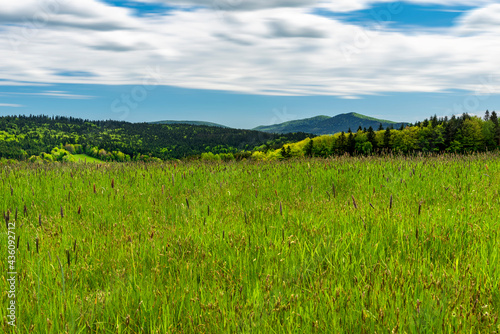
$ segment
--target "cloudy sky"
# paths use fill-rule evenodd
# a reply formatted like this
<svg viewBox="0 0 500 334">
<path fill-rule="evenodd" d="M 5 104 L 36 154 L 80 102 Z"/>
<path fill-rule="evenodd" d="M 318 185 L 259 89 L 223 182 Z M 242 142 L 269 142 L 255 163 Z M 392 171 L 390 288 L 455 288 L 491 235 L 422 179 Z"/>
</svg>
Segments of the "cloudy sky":
<svg viewBox="0 0 500 334">
<path fill-rule="evenodd" d="M 415 0 L 400 2 L 377 0 L 108 0 L 17 0 L 0 3 L 0 115 L 31 114 L 66 115 L 94 119 L 116 119 L 134 122 L 168 119 L 212 121 L 235 127 L 246 128 L 323 114 L 332 116 L 340 113 L 353 112 L 399 121 L 417 121 L 433 115 L 448 116 L 464 112 L 482 114 L 486 110 L 500 110 L 500 1 L 482 0 Z"/>
</svg>

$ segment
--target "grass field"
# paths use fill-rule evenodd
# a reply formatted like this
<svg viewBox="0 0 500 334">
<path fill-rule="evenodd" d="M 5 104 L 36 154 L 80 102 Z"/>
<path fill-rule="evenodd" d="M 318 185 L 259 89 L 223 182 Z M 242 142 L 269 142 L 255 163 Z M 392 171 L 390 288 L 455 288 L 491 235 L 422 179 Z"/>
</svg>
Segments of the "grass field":
<svg viewBox="0 0 500 334">
<path fill-rule="evenodd" d="M 126 164 L 111 163 L 102 165 L 48 164 L 40 167 L 24 164 L 1 167 L 0 204 L 6 220 L 15 224 L 16 261 L 17 331 L 21 333 L 331 333 L 493 333 L 499 331 L 500 285 L 500 199 L 500 158 L 493 153 L 473 156 L 337 158 L 273 162 Z M 2 233 L 0 239 L 1 332 L 14 332 L 7 322 L 8 235 Z"/>
<path fill-rule="evenodd" d="M 76 154 L 72 156 L 79 162 L 97 163 L 102 163 L 104 162 L 100 160 L 89 156 L 84 154 Z"/>
</svg>

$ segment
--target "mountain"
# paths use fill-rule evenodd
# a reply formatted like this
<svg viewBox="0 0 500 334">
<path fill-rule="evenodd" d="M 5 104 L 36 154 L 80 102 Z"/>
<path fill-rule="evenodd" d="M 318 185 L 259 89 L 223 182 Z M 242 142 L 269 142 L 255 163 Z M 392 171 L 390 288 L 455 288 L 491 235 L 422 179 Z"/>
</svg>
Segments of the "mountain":
<svg viewBox="0 0 500 334">
<path fill-rule="evenodd" d="M 178 124 L 197 125 L 209 126 L 216 127 L 227 128 L 229 127 L 219 124 L 210 122 L 200 121 L 189 121 L 183 120 L 179 121 L 175 120 L 166 120 L 162 121 L 150 122 L 150 124 Z"/>
<path fill-rule="evenodd" d="M 349 128 L 355 133 L 360 126 L 367 129 L 371 126 L 374 130 L 378 130 L 380 123 L 385 128 L 392 125 L 394 129 L 400 128 L 402 124 L 409 124 L 407 123 L 399 123 L 387 120 L 378 119 L 355 113 L 348 113 L 331 117 L 323 115 L 304 119 L 291 121 L 279 124 L 267 126 L 260 126 L 253 129 L 255 130 L 273 133 L 287 133 L 300 132 L 311 133 L 317 135 L 334 134 L 342 131 L 347 132 Z"/>
</svg>

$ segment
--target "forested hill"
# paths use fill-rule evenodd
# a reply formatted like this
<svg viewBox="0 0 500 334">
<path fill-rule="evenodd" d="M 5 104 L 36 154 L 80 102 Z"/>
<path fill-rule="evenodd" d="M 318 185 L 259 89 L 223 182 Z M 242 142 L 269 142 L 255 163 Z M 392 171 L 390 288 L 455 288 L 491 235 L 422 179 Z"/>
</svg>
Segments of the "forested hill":
<svg viewBox="0 0 500 334">
<path fill-rule="evenodd" d="M 312 133 L 316 135 L 322 135 L 339 133 L 343 131 L 346 132 L 350 129 L 355 132 L 359 127 L 368 129 L 370 127 L 376 130 L 380 128 L 380 124 L 384 128 L 391 126 L 396 129 L 408 123 L 399 123 L 391 121 L 369 117 L 367 116 L 355 113 L 349 113 L 333 116 L 335 117 L 323 116 L 318 116 L 311 118 L 296 120 L 268 126 L 260 126 L 254 129 L 255 130 L 274 133 L 284 133 L 303 132 Z"/>
<path fill-rule="evenodd" d="M 99 151 L 100 157 L 106 160 L 112 152 L 120 152 L 132 158 L 143 155 L 164 159 L 181 158 L 200 154 L 204 152 L 221 153 L 232 153 L 244 150 L 251 150 L 255 147 L 267 144 L 271 147 L 281 147 L 284 143 L 300 141 L 309 136 L 304 133 L 281 135 L 272 134 L 251 130 L 240 130 L 229 128 L 204 126 L 185 124 L 166 124 L 132 123 L 120 121 L 93 121 L 69 117 L 27 116 L 6 116 L 0 118 L 0 158 L 22 159 L 45 152 L 50 153 L 53 148 L 63 146 L 67 144 L 75 145 L 81 151 L 87 153 Z"/>
</svg>

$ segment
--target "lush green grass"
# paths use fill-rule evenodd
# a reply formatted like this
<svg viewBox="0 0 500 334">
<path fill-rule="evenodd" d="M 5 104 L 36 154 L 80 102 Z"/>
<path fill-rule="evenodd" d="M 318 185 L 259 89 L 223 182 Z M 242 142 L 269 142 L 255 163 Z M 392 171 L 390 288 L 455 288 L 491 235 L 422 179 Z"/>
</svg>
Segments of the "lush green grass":
<svg viewBox="0 0 500 334">
<path fill-rule="evenodd" d="M 499 220 L 500 159 L 495 154 L 471 156 L 428 157 L 343 158 L 261 163 L 244 162 L 221 164 L 107 164 L 103 165 L 53 164 L 39 167 L 23 164 L 1 167 L 0 208 L 7 211 L 20 239 L 17 255 L 17 298 L 18 332 L 49 333 L 234 333 L 354 333 L 404 333 L 492 333 L 497 330 L 500 302 Z M 8 333 L 11 329 L 6 322 L 7 237 L 2 232 L 0 253 L 1 330 Z"/>
<path fill-rule="evenodd" d="M 89 156 L 85 154 L 76 154 L 72 156 L 79 162 L 97 163 L 102 163 L 104 162 L 100 160 Z"/>
</svg>

